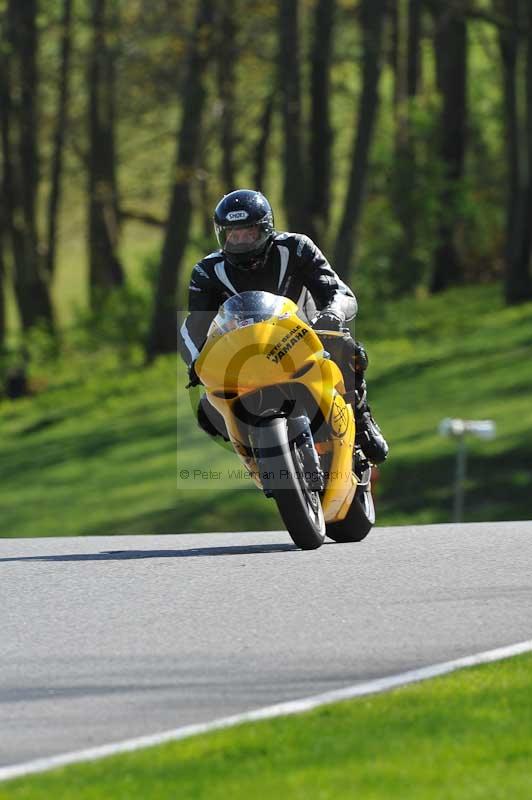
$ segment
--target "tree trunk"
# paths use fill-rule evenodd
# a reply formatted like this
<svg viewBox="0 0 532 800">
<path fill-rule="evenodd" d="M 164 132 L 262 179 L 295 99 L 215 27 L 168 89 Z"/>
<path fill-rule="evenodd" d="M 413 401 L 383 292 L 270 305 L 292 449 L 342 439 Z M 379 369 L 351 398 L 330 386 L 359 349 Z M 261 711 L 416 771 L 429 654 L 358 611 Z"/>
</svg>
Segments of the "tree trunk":
<svg viewBox="0 0 532 800">
<path fill-rule="evenodd" d="M 395 18 L 396 40 L 394 69 L 395 81 L 395 154 L 391 194 L 396 216 L 401 229 L 390 276 L 390 283 L 395 296 L 410 293 L 420 279 L 421 266 L 416 255 L 416 220 L 418 211 L 416 207 L 416 145 L 411 128 L 411 104 L 417 93 L 420 71 L 419 64 L 421 0 L 397 0 L 395 8 Z"/>
<path fill-rule="evenodd" d="M 51 185 L 48 203 L 46 269 L 46 274 L 51 278 L 55 271 L 57 232 L 57 223 L 60 200 L 64 145 L 68 121 L 69 83 L 70 73 L 72 0 L 63 0 L 62 29 L 57 118 L 53 142 L 53 148 L 51 172 Z"/>
<path fill-rule="evenodd" d="M 8 52 L 3 55 L 0 73 L 0 107 L 4 164 L 4 199 L 5 227 L 12 246 L 14 271 L 13 280 L 16 300 L 23 331 L 39 323 L 46 325 L 52 331 L 54 326 L 53 311 L 48 286 L 43 275 L 36 224 L 36 206 L 38 185 L 37 112 L 37 74 L 36 63 L 38 42 L 36 24 L 36 0 L 28 0 L 23 3 L 10 0 L 7 9 L 5 38 L 9 46 Z"/>
<path fill-rule="evenodd" d="M 220 36 L 217 43 L 218 61 L 218 75 L 219 97 L 221 104 L 221 155 L 222 159 L 221 172 L 224 193 L 228 193 L 236 188 L 235 151 L 235 138 L 234 125 L 236 117 L 235 98 L 236 69 L 238 52 L 236 44 L 237 27 L 235 16 L 235 4 L 230 0 L 220 0 L 220 17 L 219 26 Z"/>
<path fill-rule="evenodd" d="M 499 30 L 499 39 L 503 69 L 504 102 L 507 150 L 508 176 L 504 290 L 506 302 L 512 304 L 531 299 L 531 285 L 529 264 L 530 258 L 530 208 L 531 170 L 527 162 L 532 153 L 531 134 L 531 110 L 527 108 L 525 120 L 520 112 L 522 99 L 529 99 L 532 93 L 530 36 L 528 37 L 526 75 L 521 70 L 523 46 L 520 39 L 519 26 L 526 21 L 523 11 L 528 15 L 525 5 L 521 0 L 503 0 L 502 10 L 510 25 Z"/>
<path fill-rule="evenodd" d="M 176 295 L 184 252 L 187 244 L 192 211 L 191 186 L 198 157 L 202 118 L 206 97 L 206 92 L 204 76 L 211 47 L 211 39 L 213 31 L 213 0 L 198 0 L 195 28 L 189 44 L 182 98 L 182 117 L 181 126 L 177 139 L 177 150 L 174 181 L 160 267 L 158 274 L 151 325 L 147 345 L 147 357 L 151 361 L 157 354 L 176 351 L 177 346 L 177 330 Z"/>
<path fill-rule="evenodd" d="M 444 165 L 445 185 L 441 196 L 442 220 L 439 230 L 439 241 L 434 254 L 433 273 L 431 283 L 431 292 L 438 292 L 463 280 L 463 268 L 456 244 L 456 215 L 454 211 L 457 186 L 463 176 L 466 145 L 467 113 L 467 24 L 464 17 L 445 6 L 436 18 L 435 49 L 438 87 L 442 97 L 440 157 Z"/>
<path fill-rule="evenodd" d="M 421 37 L 423 0 L 409 0 L 409 5 L 408 12 L 409 16 L 408 33 L 408 57 L 407 80 L 407 88 L 408 96 L 412 98 L 417 95 L 421 81 Z"/>
<path fill-rule="evenodd" d="M 330 218 L 331 151 L 332 147 L 332 131 L 330 119 L 330 72 L 332 55 L 333 31 L 335 8 L 335 0 L 318 0 L 315 11 L 313 39 L 311 55 L 311 113 L 310 136 L 310 174 L 311 178 L 310 195 L 310 207 L 314 228 L 319 232 L 321 240 L 326 234 Z"/>
<path fill-rule="evenodd" d="M 268 144 L 271 132 L 274 107 L 277 90 L 276 84 L 274 81 L 274 88 L 267 97 L 258 127 L 259 131 L 259 137 L 255 147 L 254 166 L 255 164 L 253 186 L 257 191 L 262 191 L 264 187 L 265 179 L 267 155 Z"/>
<path fill-rule="evenodd" d="M 526 41 L 526 138 L 528 173 L 527 199 L 522 254 L 523 272 L 525 276 L 524 283 L 524 298 L 529 300 L 532 296 L 532 281 L 531 270 L 532 248 L 532 7 L 531 3 L 525 3 L 526 23 L 528 34 Z"/>
<path fill-rule="evenodd" d="M 282 168 L 284 173 L 283 196 L 288 228 L 293 231 L 310 233 L 311 223 L 307 212 L 308 206 L 305 166 L 303 162 L 302 111 L 300 81 L 299 24 L 299 0 L 280 0 L 279 9 L 279 69 L 281 93 L 284 147 Z"/>
<path fill-rule="evenodd" d="M 6 274 L 4 258 L 5 232 L 3 201 L 4 190 L 3 185 L 3 169 L 0 175 L 0 356 L 4 348 L 6 333 L 6 311 L 5 288 Z"/>
<path fill-rule="evenodd" d="M 115 54 L 109 40 L 108 19 L 109 15 L 105 0 L 92 0 L 91 14 L 92 40 L 88 77 L 89 91 L 89 137 L 88 190 L 89 204 L 88 235 L 90 303 L 95 308 L 105 292 L 124 283 L 124 272 L 117 253 L 119 241 L 119 224 L 115 145 Z"/>
<path fill-rule="evenodd" d="M 37 111 L 36 107 L 37 85 L 37 32 L 36 25 L 37 5 L 35 0 L 25 0 L 24 3 L 17 4 L 21 91 L 20 100 L 20 132 L 19 147 L 22 176 L 23 204 L 27 225 L 27 232 L 32 241 L 32 251 L 37 252 L 36 209 L 36 200 L 39 170 L 37 138 Z"/>
<path fill-rule="evenodd" d="M 355 134 L 351 167 L 346 197 L 334 251 L 334 267 L 343 278 L 347 278 L 351 266 L 355 258 L 356 236 L 362 210 L 369 155 L 379 103 L 378 85 L 380 76 L 382 36 L 385 16 L 386 0 L 362 0 L 361 15 L 363 38 L 362 90 L 359 102 L 358 122 L 355 126 Z"/>
<path fill-rule="evenodd" d="M 7 194 L 6 185 L 6 149 L 4 145 L 4 121 L 6 112 L 5 101 L 6 59 L 5 55 L 0 54 L 0 163 L 2 167 L 0 174 L 0 354 L 4 348 L 6 332 L 6 304 L 5 299 L 6 283 L 5 255 L 7 243 L 7 227 L 6 222 L 5 199 Z M 0 36 L 4 37 L 4 20 L 0 25 Z"/>
<path fill-rule="evenodd" d="M 392 0 L 394 7 L 395 39 L 394 56 L 395 86 L 395 101 L 397 103 L 417 96 L 421 79 L 421 43 L 423 0 Z"/>
</svg>

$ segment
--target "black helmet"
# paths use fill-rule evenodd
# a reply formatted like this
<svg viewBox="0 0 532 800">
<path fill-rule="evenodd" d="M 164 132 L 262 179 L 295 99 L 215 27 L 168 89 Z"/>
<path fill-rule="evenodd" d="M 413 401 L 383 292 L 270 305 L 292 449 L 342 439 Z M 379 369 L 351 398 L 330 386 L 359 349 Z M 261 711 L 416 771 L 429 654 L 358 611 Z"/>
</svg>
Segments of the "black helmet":
<svg viewBox="0 0 532 800">
<path fill-rule="evenodd" d="M 217 205 L 214 212 L 214 226 L 218 242 L 228 261 L 236 267 L 247 270 L 261 267 L 265 262 L 274 234 L 274 225 L 272 208 L 263 193 L 251 190 L 241 189 L 224 196 Z"/>
</svg>

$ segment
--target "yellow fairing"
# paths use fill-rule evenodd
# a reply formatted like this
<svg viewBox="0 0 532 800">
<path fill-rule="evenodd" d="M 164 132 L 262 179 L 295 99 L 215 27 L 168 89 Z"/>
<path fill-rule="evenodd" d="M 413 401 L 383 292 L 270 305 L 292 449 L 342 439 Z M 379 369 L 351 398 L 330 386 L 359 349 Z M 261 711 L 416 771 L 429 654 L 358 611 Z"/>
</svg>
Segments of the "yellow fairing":
<svg viewBox="0 0 532 800">
<path fill-rule="evenodd" d="M 344 385 L 341 373 L 337 365 L 325 356 L 322 342 L 313 330 L 297 316 L 297 306 L 287 298 L 280 316 L 265 321 L 239 327 L 222 335 L 214 331 L 210 335 L 195 365 L 196 371 L 206 388 L 208 401 L 223 415 L 233 447 L 252 474 L 257 473 L 256 464 L 243 452 L 248 440 L 244 428 L 233 411 L 233 405 L 258 389 L 298 382 L 306 387 L 329 426 L 329 440 L 318 444 L 319 453 L 330 452 L 331 459 L 322 500 L 324 515 L 327 522 L 339 521 L 346 516 L 356 489 L 356 480 L 352 471 L 352 458 L 355 434 L 353 408 L 343 400 Z"/>
</svg>

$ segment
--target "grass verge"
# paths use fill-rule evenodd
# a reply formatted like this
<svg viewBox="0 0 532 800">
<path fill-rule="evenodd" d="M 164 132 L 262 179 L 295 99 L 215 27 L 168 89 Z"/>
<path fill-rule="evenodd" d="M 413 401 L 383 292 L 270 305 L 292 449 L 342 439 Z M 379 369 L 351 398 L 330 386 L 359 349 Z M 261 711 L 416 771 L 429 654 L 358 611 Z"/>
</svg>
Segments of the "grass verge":
<svg viewBox="0 0 532 800">
<path fill-rule="evenodd" d="M 532 795 L 532 659 L 529 655 L 472 669 L 384 694 L 325 707 L 303 715 L 251 724 L 150 749 L 14 781 L 0 787 L 0 800 L 100 800 L 107 797 L 116 800 L 188 800 L 218 800 L 281 797 L 285 800 L 382 800 L 394 797 L 411 800 L 474 800 L 478 798 L 528 800 Z"/>
<path fill-rule="evenodd" d="M 0 400 L 0 428 L 2 435 L 0 477 L 1 536 L 21 537 L 70 535 L 198 532 L 208 530 L 252 530 L 277 529 L 282 525 L 275 506 L 242 476 L 237 457 L 196 429 L 183 367 L 179 362 L 176 393 L 176 357 L 161 358 L 148 369 L 119 366 L 113 358 L 97 352 L 92 356 L 65 358 L 60 364 L 45 364 L 34 373 L 39 389 L 34 397 L 14 402 Z M 496 286 L 457 289 L 425 300 L 406 300 L 383 308 L 377 319 L 363 309 L 356 331 L 371 353 L 368 377 L 371 405 L 392 448 L 389 459 L 382 469 L 378 490 L 378 524 L 447 522 L 451 518 L 455 444 L 438 436 L 437 425 L 444 416 L 495 419 L 498 437 L 492 442 L 470 441 L 465 521 L 531 519 L 532 445 L 532 303 L 510 309 L 503 306 Z"/>
</svg>

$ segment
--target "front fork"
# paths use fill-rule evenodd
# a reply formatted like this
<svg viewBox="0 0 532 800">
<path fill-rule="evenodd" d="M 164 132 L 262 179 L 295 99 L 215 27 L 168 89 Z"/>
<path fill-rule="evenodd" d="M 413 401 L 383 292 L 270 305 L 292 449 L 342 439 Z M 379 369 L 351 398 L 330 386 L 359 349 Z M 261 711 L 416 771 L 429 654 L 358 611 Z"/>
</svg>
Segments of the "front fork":
<svg viewBox="0 0 532 800">
<path fill-rule="evenodd" d="M 298 475 L 299 480 L 305 482 L 309 490 L 321 493 L 324 489 L 324 475 L 320 465 L 319 457 L 314 444 L 308 417 L 302 416 L 274 420 L 273 425 L 286 424 L 286 440 L 282 445 L 282 450 L 290 451 L 294 468 Z M 277 487 L 278 476 L 271 469 L 272 460 L 281 455 L 278 444 L 272 447 L 269 434 L 269 426 L 259 426 L 250 437 L 252 443 L 253 453 L 261 480 L 264 493 L 269 498 Z"/>
<path fill-rule="evenodd" d="M 288 428 L 290 439 L 293 440 L 301 457 L 303 470 L 307 484 L 312 491 L 323 492 L 324 488 L 324 476 L 316 449 L 311 431 L 309 420 L 307 416 L 302 415 L 288 420 Z"/>
</svg>

